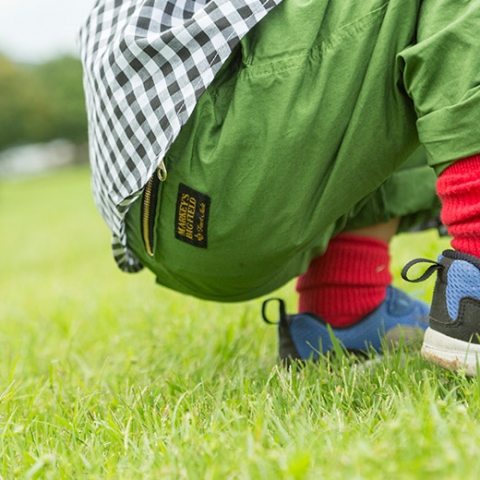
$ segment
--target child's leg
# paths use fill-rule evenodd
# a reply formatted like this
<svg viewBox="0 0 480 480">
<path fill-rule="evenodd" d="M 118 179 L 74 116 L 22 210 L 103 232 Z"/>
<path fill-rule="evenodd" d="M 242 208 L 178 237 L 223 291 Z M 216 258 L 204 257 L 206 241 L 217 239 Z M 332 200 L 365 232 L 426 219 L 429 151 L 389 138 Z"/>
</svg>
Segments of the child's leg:
<svg viewBox="0 0 480 480">
<path fill-rule="evenodd" d="M 480 44 L 474 27 L 480 18 L 480 7 L 474 2 L 464 4 L 443 0 L 439 2 L 424 1 L 418 18 L 417 43 L 401 52 L 399 57 L 406 91 L 413 100 L 418 118 L 417 125 L 419 136 L 427 150 L 430 164 L 438 171 L 456 159 L 479 151 L 480 90 L 478 81 Z M 375 293 L 366 295 L 370 307 L 378 302 L 383 284 L 389 280 L 385 277 L 372 288 L 372 268 L 376 268 L 372 256 L 359 257 L 359 270 L 366 273 L 356 277 L 357 287 L 349 285 L 354 275 L 346 272 L 344 260 L 352 251 L 361 251 L 361 246 L 341 236 L 334 240 L 325 257 L 314 260 L 307 274 L 299 280 L 300 304 L 326 316 L 333 325 L 348 325 L 358 320 L 367 309 L 365 299 L 359 292 L 367 286 Z M 453 164 L 441 174 L 437 185 L 438 193 L 443 202 L 442 218 L 454 238 L 452 245 L 460 252 L 480 257 L 480 156 L 474 155 Z M 480 316 L 480 274 L 476 260 L 454 254 L 449 261 L 442 260 L 441 265 L 448 274 L 440 275 L 440 286 L 434 299 L 432 318 L 440 324 L 451 323 L 447 328 L 437 325 L 439 331 L 454 339 L 480 344 L 480 323 L 464 312 L 473 309 L 476 316 Z M 346 292 L 357 292 L 345 304 L 341 304 Z M 331 279 L 344 275 L 332 290 Z M 460 334 L 462 323 L 471 325 Z"/>
<path fill-rule="evenodd" d="M 445 170 L 440 176 L 437 183 L 437 191 L 443 202 L 442 219 L 453 237 L 452 244 L 456 251 L 448 250 L 441 255 L 438 263 L 430 266 L 425 275 L 437 270 L 438 274 L 430 314 L 430 327 L 426 332 L 422 353 L 426 359 L 452 370 L 464 369 L 468 375 L 476 375 L 478 363 L 480 359 L 480 184 L 480 155 L 475 155 L 456 162 Z"/>
<path fill-rule="evenodd" d="M 427 149 L 430 164 L 438 171 L 445 170 L 440 175 L 437 185 L 438 193 L 443 202 L 442 218 L 454 238 L 452 244 L 457 251 L 445 251 L 438 262 L 427 270 L 427 274 L 437 270 L 438 274 L 430 317 L 430 327 L 425 336 L 424 355 L 430 360 L 452 369 L 467 368 L 467 373 L 474 374 L 480 353 L 480 275 L 478 255 L 480 254 L 478 156 L 480 149 L 480 136 L 478 132 L 480 121 L 480 41 L 477 33 L 480 20 L 480 4 L 476 2 L 455 2 L 447 0 L 423 1 L 418 20 L 416 44 L 404 50 L 398 58 L 402 63 L 406 91 L 412 99 L 418 116 L 417 125 L 420 140 Z M 453 161 L 457 161 L 446 169 Z"/>
<path fill-rule="evenodd" d="M 340 234 L 331 239 L 325 252 L 311 262 L 307 271 L 298 278 L 297 287 L 300 294 L 299 314 L 280 317 L 280 357 L 288 362 L 292 358 L 317 358 L 320 353 L 327 353 L 333 346 L 328 326 L 333 328 L 333 335 L 349 350 L 367 350 L 371 348 L 380 351 L 385 344 L 396 343 L 402 338 L 408 341 L 421 339 L 426 328 L 429 308 L 425 303 L 411 298 L 391 285 L 389 242 L 398 230 L 406 231 L 428 219 L 437 218 L 439 211 L 439 203 L 435 193 L 435 174 L 427 167 L 424 152 L 420 149 L 386 182 L 358 209 L 352 209 L 352 215 Z"/>
<path fill-rule="evenodd" d="M 283 306 L 280 310 L 279 335 L 280 345 L 279 352 L 281 360 L 288 364 L 294 359 L 315 359 L 333 349 L 332 333 L 344 348 L 351 351 L 381 351 L 386 345 L 397 344 L 402 339 L 408 343 L 421 341 L 427 325 L 429 307 L 426 303 L 411 298 L 399 290 L 391 286 L 392 276 L 389 269 L 389 242 L 397 231 L 401 219 L 397 218 L 368 227 L 345 231 L 331 240 L 325 253 L 312 261 L 306 273 L 298 278 L 297 287 L 299 294 L 299 314 L 287 316 Z"/>
</svg>

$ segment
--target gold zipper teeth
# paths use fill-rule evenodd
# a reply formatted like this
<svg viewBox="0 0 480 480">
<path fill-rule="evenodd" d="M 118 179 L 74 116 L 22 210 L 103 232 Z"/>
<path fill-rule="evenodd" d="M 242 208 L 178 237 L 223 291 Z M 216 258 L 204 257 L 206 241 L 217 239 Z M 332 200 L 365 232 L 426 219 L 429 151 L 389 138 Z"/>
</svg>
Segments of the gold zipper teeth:
<svg viewBox="0 0 480 480">
<path fill-rule="evenodd" d="M 153 250 L 150 241 L 149 220 L 151 203 L 151 198 L 153 182 L 153 176 L 146 185 L 144 193 L 143 204 L 142 230 L 145 246 L 147 252 L 152 258 L 154 255 Z"/>
<path fill-rule="evenodd" d="M 142 201 L 142 224 L 141 226 L 143 239 L 144 239 L 145 248 L 149 256 L 153 257 L 154 255 L 153 246 L 151 240 L 151 216 L 155 213 L 150 210 L 156 207 L 152 205 L 152 195 L 154 192 L 154 186 L 159 182 L 164 182 L 167 177 L 167 172 L 163 158 L 157 168 L 157 175 L 153 175 L 146 184 Z M 153 200 L 156 201 L 156 194 Z"/>
</svg>

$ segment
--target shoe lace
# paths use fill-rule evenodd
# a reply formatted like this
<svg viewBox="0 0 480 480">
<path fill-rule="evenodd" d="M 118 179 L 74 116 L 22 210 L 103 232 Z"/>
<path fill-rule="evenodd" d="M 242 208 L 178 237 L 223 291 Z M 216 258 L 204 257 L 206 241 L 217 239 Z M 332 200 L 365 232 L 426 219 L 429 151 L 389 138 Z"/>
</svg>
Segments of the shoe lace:
<svg viewBox="0 0 480 480">
<path fill-rule="evenodd" d="M 402 278 L 407 281 L 413 283 L 418 283 L 423 281 L 429 278 L 433 273 L 445 268 L 443 265 L 433 260 L 428 259 L 424 258 L 418 258 L 413 260 L 412 260 L 405 265 L 402 270 L 401 273 Z M 420 263 L 426 263 L 430 265 L 423 274 L 416 278 L 411 278 L 408 276 L 408 272 L 412 266 L 419 264 Z"/>
</svg>

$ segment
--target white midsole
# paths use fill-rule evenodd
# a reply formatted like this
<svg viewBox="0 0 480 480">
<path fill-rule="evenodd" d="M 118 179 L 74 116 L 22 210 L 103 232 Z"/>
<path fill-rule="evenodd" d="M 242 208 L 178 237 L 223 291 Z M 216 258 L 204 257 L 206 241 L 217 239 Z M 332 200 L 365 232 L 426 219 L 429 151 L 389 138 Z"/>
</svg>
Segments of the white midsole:
<svg viewBox="0 0 480 480">
<path fill-rule="evenodd" d="M 436 331 L 429 327 L 426 331 L 422 348 L 422 356 L 427 360 L 454 371 L 464 370 L 467 376 L 477 376 L 477 366 L 480 362 L 480 345 L 459 340 L 448 336 Z"/>
</svg>

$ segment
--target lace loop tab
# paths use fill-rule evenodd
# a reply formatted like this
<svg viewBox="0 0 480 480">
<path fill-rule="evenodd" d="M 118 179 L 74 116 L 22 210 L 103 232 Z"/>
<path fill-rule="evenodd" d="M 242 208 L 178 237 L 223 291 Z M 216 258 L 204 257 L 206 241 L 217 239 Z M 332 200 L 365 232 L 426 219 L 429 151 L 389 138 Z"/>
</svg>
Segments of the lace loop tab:
<svg viewBox="0 0 480 480">
<path fill-rule="evenodd" d="M 403 268 L 401 272 L 402 278 L 407 281 L 413 283 L 418 283 L 423 281 L 427 279 L 435 272 L 445 267 L 441 264 L 435 261 L 428 259 L 423 258 L 419 258 L 409 261 Z M 410 268 L 419 263 L 426 263 L 431 265 L 427 269 L 421 276 L 417 278 L 412 278 L 414 279 L 408 277 L 408 272 Z"/>
<path fill-rule="evenodd" d="M 262 305 L 262 316 L 264 321 L 268 324 L 279 324 L 283 321 L 285 321 L 287 317 L 286 312 L 286 308 L 284 300 L 277 298 L 271 298 L 264 301 Z M 273 301 L 277 301 L 279 305 L 279 318 L 277 321 L 273 321 L 268 318 L 267 312 L 267 308 L 268 304 Z"/>
</svg>

